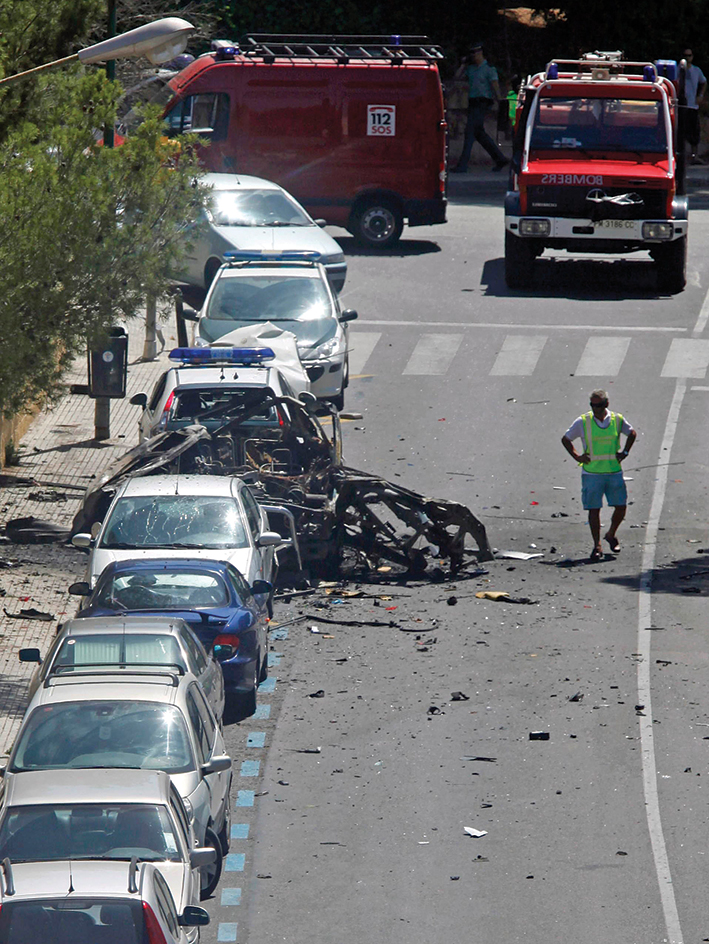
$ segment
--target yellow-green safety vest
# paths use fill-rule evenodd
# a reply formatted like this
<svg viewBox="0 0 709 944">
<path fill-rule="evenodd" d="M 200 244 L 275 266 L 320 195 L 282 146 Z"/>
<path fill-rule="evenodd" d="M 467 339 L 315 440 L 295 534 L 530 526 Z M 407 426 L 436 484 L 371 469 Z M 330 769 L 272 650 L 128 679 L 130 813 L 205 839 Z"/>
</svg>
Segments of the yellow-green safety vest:
<svg viewBox="0 0 709 944">
<path fill-rule="evenodd" d="M 621 466 L 615 454 L 620 451 L 620 437 L 624 417 L 620 414 L 610 413 L 610 422 L 607 428 L 600 428 L 597 423 L 593 421 L 593 412 L 588 412 L 582 416 L 585 437 L 586 449 L 591 458 L 590 462 L 582 465 L 582 471 L 597 474 L 606 474 L 621 471 Z"/>
</svg>

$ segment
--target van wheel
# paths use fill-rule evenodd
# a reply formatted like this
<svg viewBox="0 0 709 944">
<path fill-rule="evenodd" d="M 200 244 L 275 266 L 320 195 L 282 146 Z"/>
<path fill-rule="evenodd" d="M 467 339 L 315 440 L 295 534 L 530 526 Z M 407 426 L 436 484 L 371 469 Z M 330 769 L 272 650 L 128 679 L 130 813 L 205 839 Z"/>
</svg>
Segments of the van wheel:
<svg viewBox="0 0 709 944">
<path fill-rule="evenodd" d="M 508 288 L 526 288 L 531 284 L 533 276 L 533 267 L 535 256 L 535 251 L 533 243 L 516 236 L 506 230 L 505 235 L 505 278 Z"/>
<path fill-rule="evenodd" d="M 205 266 L 204 279 L 206 289 L 209 289 L 221 265 L 221 261 L 216 259 L 210 259 Z"/>
<path fill-rule="evenodd" d="M 656 265 L 658 289 L 664 293 L 675 294 L 684 290 L 686 283 L 687 237 L 686 236 L 664 245 L 658 246 L 654 249 L 653 256 Z"/>
<path fill-rule="evenodd" d="M 216 888 L 220 879 L 223 865 L 223 858 L 222 845 L 219 838 L 210 826 L 208 827 L 205 834 L 204 846 L 215 849 L 216 857 L 215 861 L 201 870 L 201 881 L 200 896 L 201 900 L 208 898 L 212 895 Z"/>
<path fill-rule="evenodd" d="M 360 245 L 371 248 L 383 249 L 391 247 L 399 240 L 403 229 L 403 217 L 401 208 L 392 201 L 385 198 L 380 199 L 372 198 L 358 205 L 354 210 L 351 222 L 351 231 L 355 239 Z"/>
</svg>

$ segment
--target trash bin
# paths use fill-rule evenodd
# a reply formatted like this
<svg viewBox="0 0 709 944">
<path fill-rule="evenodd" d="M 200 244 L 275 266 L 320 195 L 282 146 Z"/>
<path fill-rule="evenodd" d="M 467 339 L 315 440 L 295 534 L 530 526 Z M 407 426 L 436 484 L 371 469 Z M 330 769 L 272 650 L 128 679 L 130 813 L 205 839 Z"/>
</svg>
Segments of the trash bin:
<svg viewBox="0 0 709 944">
<path fill-rule="evenodd" d="M 119 327 L 109 329 L 108 335 L 100 346 L 89 350 L 88 357 L 89 396 L 93 398 L 124 398 L 126 394 L 128 338 L 124 329 Z"/>
</svg>

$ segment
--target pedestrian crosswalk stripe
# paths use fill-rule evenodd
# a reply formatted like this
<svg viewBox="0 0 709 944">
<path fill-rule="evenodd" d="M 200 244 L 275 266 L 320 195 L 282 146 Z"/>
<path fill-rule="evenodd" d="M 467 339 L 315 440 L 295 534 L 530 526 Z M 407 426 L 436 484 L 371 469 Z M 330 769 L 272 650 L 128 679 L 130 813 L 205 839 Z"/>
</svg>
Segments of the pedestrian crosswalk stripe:
<svg viewBox="0 0 709 944">
<path fill-rule="evenodd" d="M 662 370 L 661 376 L 675 378 L 704 378 L 709 364 L 709 340 L 699 339 L 673 339 Z"/>
<path fill-rule="evenodd" d="M 495 376 L 529 376 L 533 373 L 540 356 L 547 340 L 547 336 L 533 335 L 507 335 L 490 373 Z"/>
<path fill-rule="evenodd" d="M 349 335 L 349 371 L 351 376 L 362 373 L 365 365 L 381 336 L 383 332 L 356 332 Z"/>
<path fill-rule="evenodd" d="M 630 337 L 589 337 L 575 372 L 575 376 L 595 376 L 600 377 L 617 376 L 621 368 L 629 347 Z"/>
<path fill-rule="evenodd" d="M 406 375 L 418 375 L 431 376 L 445 374 L 449 367 L 463 339 L 463 334 L 423 334 L 419 340 L 403 372 Z"/>
</svg>

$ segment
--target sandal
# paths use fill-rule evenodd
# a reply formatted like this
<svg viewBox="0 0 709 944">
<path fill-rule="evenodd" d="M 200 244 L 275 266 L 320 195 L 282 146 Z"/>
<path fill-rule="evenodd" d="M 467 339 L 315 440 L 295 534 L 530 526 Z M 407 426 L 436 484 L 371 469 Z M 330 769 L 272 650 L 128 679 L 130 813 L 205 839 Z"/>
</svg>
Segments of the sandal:
<svg viewBox="0 0 709 944">
<path fill-rule="evenodd" d="M 611 536 L 607 534 L 604 539 L 608 542 L 610 548 L 613 553 L 619 553 L 621 548 L 618 540 L 616 536 Z"/>
<path fill-rule="evenodd" d="M 589 560 L 594 562 L 602 560 L 604 556 L 602 550 L 598 549 L 599 548 L 594 548 L 589 556 Z"/>
</svg>

